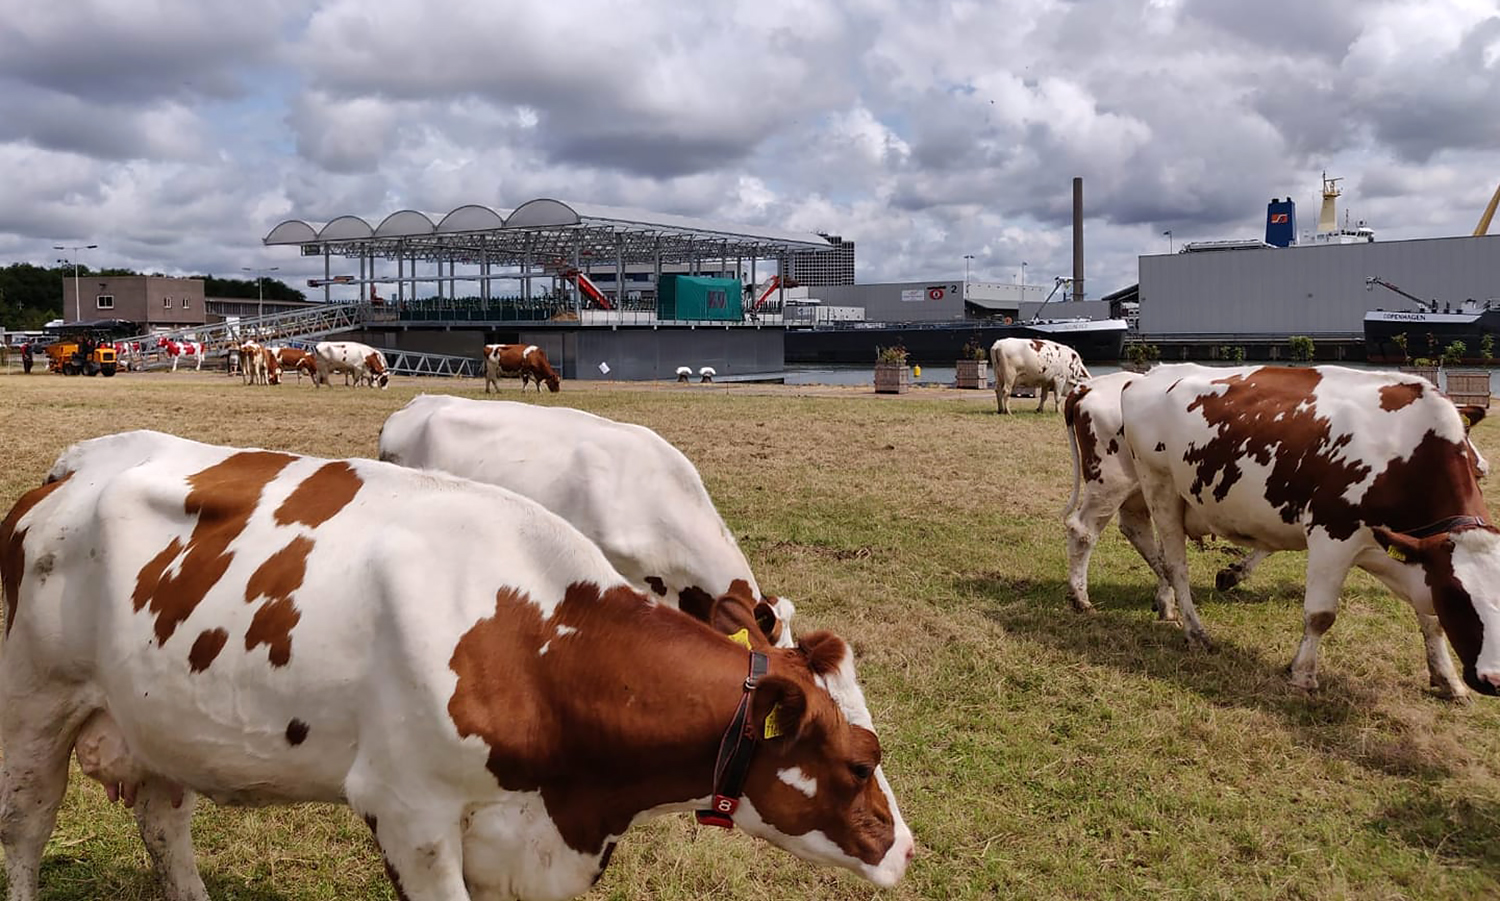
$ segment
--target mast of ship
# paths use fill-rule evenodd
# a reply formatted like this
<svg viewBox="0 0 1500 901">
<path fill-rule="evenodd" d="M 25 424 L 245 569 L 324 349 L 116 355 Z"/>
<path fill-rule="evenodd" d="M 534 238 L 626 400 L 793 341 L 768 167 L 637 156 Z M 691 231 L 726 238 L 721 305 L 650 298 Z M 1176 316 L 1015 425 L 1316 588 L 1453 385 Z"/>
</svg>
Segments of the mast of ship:
<svg viewBox="0 0 1500 901">
<path fill-rule="evenodd" d="M 1330 179 L 1326 174 L 1326 169 L 1322 174 L 1322 202 L 1320 210 L 1318 233 L 1326 233 L 1338 230 L 1338 226 L 1336 210 L 1336 198 L 1342 193 L 1337 184 L 1343 178 L 1339 177 Z"/>
</svg>

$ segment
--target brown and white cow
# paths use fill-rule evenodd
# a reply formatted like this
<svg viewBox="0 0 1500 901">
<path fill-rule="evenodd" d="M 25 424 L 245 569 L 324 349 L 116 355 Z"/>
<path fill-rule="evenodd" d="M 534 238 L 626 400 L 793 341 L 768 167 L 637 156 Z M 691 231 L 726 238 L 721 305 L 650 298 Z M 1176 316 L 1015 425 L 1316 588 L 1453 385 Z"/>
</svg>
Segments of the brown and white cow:
<svg viewBox="0 0 1500 901">
<path fill-rule="evenodd" d="M 486 374 L 485 392 L 490 394 L 492 385 L 495 392 L 499 392 L 499 377 L 520 377 L 524 391 L 529 381 L 535 380 L 538 394 L 544 381 L 550 392 L 555 393 L 560 390 L 560 379 L 550 364 L 544 351 L 536 345 L 502 344 L 485 345 L 484 351 Z"/>
<path fill-rule="evenodd" d="M 366 460 L 329 461 L 270 451 L 214 447 L 153 432 L 132 432 L 84 442 L 63 453 L 44 486 L 25 495 L 0 525 L 7 630 L 0 662 L 0 731 L 5 747 L 0 819 L 11 901 L 35 899 L 40 859 L 68 783 L 68 754 L 78 745 L 85 770 L 129 800 L 169 898 L 205 901 L 189 833 L 195 792 L 225 804 L 343 802 L 365 817 L 382 849 L 397 895 L 410 901 L 570 898 L 589 890 L 622 834 L 639 818 L 714 805 L 730 823 L 806 859 L 848 868 L 881 886 L 900 880 L 915 846 L 881 770 L 881 756 L 846 643 L 828 632 L 810 634 L 794 649 L 774 649 L 752 630 L 749 650 L 709 626 L 630 587 L 586 537 L 538 504 L 500 488 Z M 725 734 L 743 738 L 748 770 L 739 786 L 716 767 Z"/>
<path fill-rule="evenodd" d="M 647 427 L 616 421 L 571 408 L 421 394 L 387 419 L 379 437 L 379 459 L 421 469 L 435 469 L 516 491 L 563 517 L 599 546 L 614 567 L 637 588 L 705 620 L 714 599 L 730 593 L 745 598 L 762 630 L 778 646 L 792 647 L 790 621 L 796 608 L 789 599 L 763 595 L 746 557 L 714 505 L 696 468 L 681 451 Z"/>
<path fill-rule="evenodd" d="M 1074 608 L 1082 612 L 1094 610 L 1088 596 L 1088 570 L 1093 548 L 1108 523 L 1118 512 L 1120 529 L 1157 577 L 1155 608 L 1160 618 L 1176 620 L 1176 608 L 1149 512 L 1129 452 L 1122 441 L 1124 432 L 1120 401 L 1122 387 L 1137 377 L 1134 372 L 1120 372 L 1092 378 L 1073 388 L 1064 404 L 1064 420 L 1067 428 L 1074 475 L 1072 494 L 1064 512 L 1069 564 L 1068 596 Z M 1215 585 L 1220 590 L 1228 590 L 1247 577 L 1272 552 L 1257 549 L 1218 572 Z"/>
<path fill-rule="evenodd" d="M 315 358 L 313 354 L 305 350 L 291 347 L 273 347 L 271 349 L 275 355 L 280 368 L 284 371 L 295 371 L 299 384 L 304 374 L 309 375 L 316 381 L 317 373 Z"/>
<path fill-rule="evenodd" d="M 246 384 L 275 385 L 280 383 L 280 365 L 273 350 L 254 341 L 247 341 L 238 348 L 238 354 L 241 361 L 242 377 Z"/>
<path fill-rule="evenodd" d="M 320 342 L 315 345 L 314 355 L 317 374 L 314 385 L 330 384 L 328 378 L 331 373 L 342 372 L 353 377 L 355 386 L 366 383 L 372 386 L 378 383 L 381 389 L 387 388 L 389 383 L 389 371 L 384 355 L 378 350 L 365 344 L 351 341 L 336 342 Z"/>
<path fill-rule="evenodd" d="M 994 373 L 997 413 L 1010 414 L 1010 396 L 1016 388 L 1033 387 L 1038 389 L 1039 398 L 1037 413 L 1043 410 L 1049 391 L 1053 394 L 1054 410 L 1058 410 L 1062 399 L 1074 385 L 1091 377 L 1078 353 L 1068 346 L 1040 338 L 1003 338 L 996 341 L 990 349 L 990 362 Z"/>
<path fill-rule="evenodd" d="M 1210 645 L 1191 598 L 1186 563 L 1185 538 L 1214 534 L 1263 551 L 1308 550 L 1303 639 L 1290 668 L 1294 686 L 1316 688 L 1318 643 L 1335 621 L 1341 587 L 1351 566 L 1368 571 L 1414 608 L 1423 633 L 1431 683 L 1451 697 L 1466 695 L 1464 684 L 1485 694 L 1500 694 L 1500 532 L 1493 524 L 1478 483 L 1485 465 L 1469 441 L 1466 427 L 1484 417 L 1482 407 L 1457 408 L 1424 379 L 1395 373 L 1332 368 L 1241 367 L 1228 369 L 1182 364 L 1159 367 L 1124 384 L 1121 395 L 1124 435 L 1146 503 L 1162 543 L 1162 560 L 1191 645 Z M 1443 643 L 1444 632 L 1464 665 L 1461 683 Z"/>
</svg>

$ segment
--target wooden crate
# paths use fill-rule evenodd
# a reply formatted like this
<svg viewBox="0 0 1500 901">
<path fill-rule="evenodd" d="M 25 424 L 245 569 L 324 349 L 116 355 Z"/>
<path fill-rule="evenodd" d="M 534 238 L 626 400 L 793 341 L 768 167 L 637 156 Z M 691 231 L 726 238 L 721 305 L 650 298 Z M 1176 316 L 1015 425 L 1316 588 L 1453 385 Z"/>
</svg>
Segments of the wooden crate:
<svg viewBox="0 0 1500 901">
<path fill-rule="evenodd" d="M 989 385 L 987 360 L 956 360 L 956 387 L 963 389 L 987 389 Z"/>
<path fill-rule="evenodd" d="M 1490 407 L 1490 371 L 1481 369 L 1448 369 L 1446 373 L 1446 394 L 1455 404 L 1480 406 L 1486 408 Z"/>
<path fill-rule="evenodd" d="M 907 393 L 909 386 L 909 378 L 910 370 L 907 365 L 895 363 L 876 363 L 874 375 L 874 385 L 876 393 Z"/>
</svg>

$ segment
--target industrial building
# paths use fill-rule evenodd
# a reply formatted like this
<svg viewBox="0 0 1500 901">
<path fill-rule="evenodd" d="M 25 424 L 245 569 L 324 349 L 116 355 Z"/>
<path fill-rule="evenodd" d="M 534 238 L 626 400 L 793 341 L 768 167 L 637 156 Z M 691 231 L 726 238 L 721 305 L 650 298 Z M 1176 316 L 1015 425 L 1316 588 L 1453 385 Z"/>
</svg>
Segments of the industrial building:
<svg viewBox="0 0 1500 901">
<path fill-rule="evenodd" d="M 263 310 L 267 315 L 310 306 L 308 301 L 205 297 L 204 279 L 143 275 L 92 275 L 76 279 L 64 279 L 64 323 L 108 319 L 138 323 L 143 333 L 222 322 L 226 319 L 255 317 Z"/>
</svg>

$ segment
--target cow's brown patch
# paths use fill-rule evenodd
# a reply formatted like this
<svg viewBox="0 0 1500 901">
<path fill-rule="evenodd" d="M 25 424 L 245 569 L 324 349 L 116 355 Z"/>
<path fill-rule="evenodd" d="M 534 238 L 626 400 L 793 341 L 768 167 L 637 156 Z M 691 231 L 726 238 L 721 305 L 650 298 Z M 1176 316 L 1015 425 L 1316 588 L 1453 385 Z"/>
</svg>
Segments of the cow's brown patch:
<svg viewBox="0 0 1500 901">
<path fill-rule="evenodd" d="M 364 482 L 346 461 L 335 461 L 325 464 L 297 486 L 275 512 L 275 521 L 280 525 L 299 523 L 315 528 L 330 519 L 350 503 Z"/>
<path fill-rule="evenodd" d="M 1041 339 L 1032 338 L 1031 342 L 1031 346 L 1034 351 L 1039 352 L 1046 346 L 1047 342 Z"/>
<path fill-rule="evenodd" d="M 1423 393 L 1423 385 L 1418 382 L 1406 382 L 1382 387 L 1379 392 L 1381 409 L 1387 411 L 1396 411 L 1420 399 Z"/>
<path fill-rule="evenodd" d="M 381 361 L 379 354 L 375 352 L 371 352 L 365 356 L 364 361 L 369 372 L 375 375 L 379 375 L 385 371 L 385 368 Z"/>
<path fill-rule="evenodd" d="M 285 730 L 285 734 L 288 744 L 295 747 L 303 743 L 309 734 L 310 728 L 308 724 L 296 718 L 290 720 Z"/>
<path fill-rule="evenodd" d="M 189 654 L 190 672 L 195 673 L 205 671 L 215 659 L 227 642 L 228 634 L 226 630 L 221 627 L 202 631 L 192 646 Z"/>
<path fill-rule="evenodd" d="M 61 486 L 72 476 L 69 472 L 61 478 L 29 491 L 20 498 L 0 524 L 0 590 L 4 594 L 5 614 L 4 633 L 8 636 L 14 622 L 19 603 L 19 592 L 26 565 L 24 550 L 24 541 L 30 529 L 18 529 L 19 521 L 38 504 Z"/>
<path fill-rule="evenodd" d="M 668 590 L 664 580 L 660 577 L 656 576 L 648 576 L 645 581 L 655 594 L 659 596 L 665 596 Z"/>
<path fill-rule="evenodd" d="M 275 666 L 284 666 L 289 662 L 291 650 L 291 632 L 301 618 L 291 596 L 301 585 L 305 576 L 307 558 L 314 546 L 313 540 L 305 536 L 298 536 L 285 547 L 268 558 L 248 580 L 245 595 L 246 603 L 252 603 L 262 597 L 269 599 L 257 609 L 244 639 L 247 652 L 262 644 L 269 645 L 269 661 Z"/>
<path fill-rule="evenodd" d="M 1340 453 L 1352 440 L 1351 434 L 1332 436 L 1328 421 L 1307 403 L 1322 376 L 1316 369 L 1264 367 L 1212 382 L 1227 387 L 1224 392 L 1200 395 L 1188 404 L 1187 410 L 1198 410 L 1216 435 L 1201 446 L 1189 447 L 1182 460 L 1195 466 L 1195 478 L 1189 490 L 1201 503 L 1204 491 L 1212 484 L 1214 499 L 1222 501 L 1243 475 L 1239 462 L 1247 457 L 1269 468 L 1264 496 L 1288 524 L 1296 521 L 1309 510 L 1315 523 L 1325 526 L 1335 538 L 1347 538 L 1358 526 L 1357 511 L 1344 496 L 1348 488 L 1368 476 L 1370 467 Z"/>
<path fill-rule="evenodd" d="M 296 457 L 274 452 L 245 450 L 187 478 L 190 489 L 184 503 L 185 514 L 196 517 L 193 532 L 185 546 L 178 537 L 140 570 L 132 597 L 135 612 L 147 607 L 156 617 L 154 630 L 159 645 L 164 644 L 182 621 L 186 619 L 225 573 L 235 555 L 227 547 L 244 531 L 265 487 Z M 184 553 L 175 576 L 165 571 Z"/>
<path fill-rule="evenodd" d="M 479 737 L 490 747 L 486 767 L 504 790 L 539 792 L 549 816 L 570 849 L 602 855 L 611 836 L 622 834 L 638 812 L 707 795 L 722 734 L 742 696 L 747 652 L 700 623 L 623 586 L 602 590 L 592 583 L 573 583 L 547 619 L 525 593 L 508 587 L 497 590 L 494 615 L 480 620 L 459 639 L 448 664 L 458 677 L 447 710 L 461 737 Z M 770 671 L 756 691 L 752 720 L 762 724 L 776 703 L 787 733 L 759 752 L 745 790 L 768 823 L 791 835 L 817 828 L 848 853 L 875 864 L 895 840 L 892 818 L 882 793 L 854 770 L 879 764 L 879 743 L 869 731 L 848 726 L 827 694 L 816 686 L 810 660 L 823 660 L 834 637 L 814 632 L 798 650 L 769 649 Z M 819 782 L 816 804 L 774 777 L 776 768 L 798 766 Z M 578 629 L 573 641 L 551 642 L 559 625 Z"/>
<path fill-rule="evenodd" d="M 679 590 L 679 606 L 681 610 L 699 621 L 707 622 L 716 599 L 712 594 L 697 586 L 689 586 Z"/>
<path fill-rule="evenodd" d="M 1360 511 L 1365 525 L 1379 525 L 1398 531 L 1414 531 L 1452 516 L 1475 516 L 1489 522 L 1491 518 L 1479 486 L 1467 441 L 1448 442 L 1429 430 L 1408 457 L 1393 460 L 1376 476 L 1361 502 Z"/>
<path fill-rule="evenodd" d="M 1164 452 L 1166 448 L 1164 442 L 1159 441 L 1155 447 L 1155 451 L 1159 453 Z"/>
<path fill-rule="evenodd" d="M 1097 443 L 1090 411 L 1082 405 L 1091 390 L 1086 386 L 1080 386 L 1068 394 L 1064 404 L 1064 423 L 1073 433 L 1078 453 L 1078 463 L 1082 480 L 1086 482 L 1096 481 L 1100 478 L 1102 461 L 1097 449 Z"/>
</svg>

